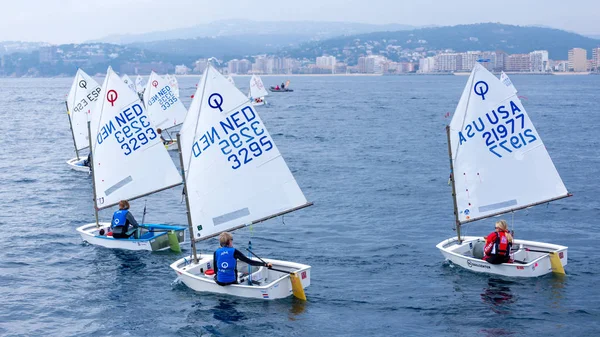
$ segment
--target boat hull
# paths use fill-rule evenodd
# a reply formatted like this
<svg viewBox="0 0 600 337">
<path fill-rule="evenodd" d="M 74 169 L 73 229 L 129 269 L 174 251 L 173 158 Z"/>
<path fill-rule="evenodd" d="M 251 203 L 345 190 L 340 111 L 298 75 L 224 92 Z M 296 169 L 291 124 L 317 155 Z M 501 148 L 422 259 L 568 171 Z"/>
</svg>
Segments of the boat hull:
<svg viewBox="0 0 600 337">
<path fill-rule="evenodd" d="M 458 239 L 454 237 L 441 242 L 436 246 L 445 258 L 453 264 L 474 272 L 486 273 L 511 277 L 537 277 L 545 275 L 552 272 L 550 257 L 548 253 L 543 253 L 527 251 L 527 249 L 533 250 L 552 251 L 557 252 L 564 269 L 567 264 L 568 252 L 568 247 L 540 242 L 521 240 L 514 240 L 513 247 L 511 254 L 516 261 L 521 261 L 524 263 L 506 263 L 494 265 L 473 256 L 473 248 L 478 245 L 485 244 L 485 239 L 481 237 L 464 237 L 462 242 L 458 244 Z"/>
<path fill-rule="evenodd" d="M 80 159 L 76 159 L 78 158 L 76 157 L 66 161 L 66 162 L 69 167 L 73 170 L 81 172 L 85 172 L 89 173 L 90 171 L 88 166 L 84 166 L 83 163 L 85 159 L 84 157 L 80 157 Z"/>
<path fill-rule="evenodd" d="M 262 100 L 258 102 L 255 100 L 252 101 L 252 105 L 255 106 L 261 106 L 266 104 L 266 100 L 262 99 Z"/>
<path fill-rule="evenodd" d="M 289 274 L 275 271 L 264 267 L 252 267 L 252 273 L 244 278 L 237 277 L 241 284 L 234 284 L 225 286 L 221 286 L 215 283 L 214 276 L 210 276 L 204 275 L 204 272 L 214 266 L 212 254 L 200 254 L 198 264 L 193 264 L 191 255 L 175 262 L 170 266 L 176 273 L 181 281 L 190 288 L 198 292 L 203 292 L 225 294 L 235 296 L 265 300 L 271 300 L 285 298 L 292 295 L 292 286 Z M 311 266 L 292 262 L 269 259 L 264 259 L 264 261 L 272 263 L 273 268 L 287 270 L 291 272 L 296 272 L 304 289 L 310 285 L 310 278 Z M 237 268 L 239 272 L 247 270 L 247 264 L 239 261 Z M 247 281 L 249 276 L 254 283 L 250 286 Z"/>
<path fill-rule="evenodd" d="M 291 89 L 287 89 L 281 90 L 282 89 L 277 90 L 273 87 L 271 87 L 268 89 L 272 92 L 292 92 L 295 90 Z"/>
<path fill-rule="evenodd" d="M 110 228 L 110 223 L 99 223 L 98 228 L 95 223 L 90 223 L 77 228 L 82 240 L 90 244 L 113 249 L 121 249 L 138 251 L 142 250 L 153 251 L 158 251 L 170 248 L 167 232 L 170 229 L 175 230 L 178 242 L 181 243 L 185 241 L 185 227 L 163 225 L 145 224 L 144 227 L 163 231 L 157 232 L 147 232 L 142 234 L 140 239 L 134 239 L 133 237 L 129 239 L 115 239 L 111 236 L 102 235 L 98 234 L 101 228 L 108 232 Z"/>
</svg>

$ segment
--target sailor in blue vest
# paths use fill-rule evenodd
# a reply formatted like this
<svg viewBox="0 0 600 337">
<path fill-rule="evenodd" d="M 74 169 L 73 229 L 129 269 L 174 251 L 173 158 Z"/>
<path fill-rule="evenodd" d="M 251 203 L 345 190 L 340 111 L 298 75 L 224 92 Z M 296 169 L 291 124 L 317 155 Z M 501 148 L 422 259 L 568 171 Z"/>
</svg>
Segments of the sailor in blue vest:
<svg viewBox="0 0 600 337">
<path fill-rule="evenodd" d="M 131 212 L 129 212 L 130 205 L 127 200 L 121 200 L 119 203 L 119 210 L 114 213 L 111 223 L 111 228 L 113 235 L 114 239 L 127 239 L 132 235 L 137 233 L 138 224 Z"/>
<path fill-rule="evenodd" d="M 231 234 L 227 232 L 220 233 L 219 239 L 221 248 L 217 249 L 214 253 L 213 259 L 216 271 L 215 280 L 216 283 L 222 286 L 233 284 L 237 284 L 237 261 L 238 259 L 252 266 L 264 266 L 270 268 L 272 267 L 271 263 L 263 263 L 263 262 L 250 259 L 238 250 L 233 247 L 233 239 Z"/>
</svg>

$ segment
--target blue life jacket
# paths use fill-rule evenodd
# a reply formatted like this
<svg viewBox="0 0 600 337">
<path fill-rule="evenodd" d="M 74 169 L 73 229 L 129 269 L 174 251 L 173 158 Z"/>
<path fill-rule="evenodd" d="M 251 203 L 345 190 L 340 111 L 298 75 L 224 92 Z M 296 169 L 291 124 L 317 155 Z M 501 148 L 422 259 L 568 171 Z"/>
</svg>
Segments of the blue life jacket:
<svg viewBox="0 0 600 337">
<path fill-rule="evenodd" d="M 127 221 L 126 217 L 128 212 L 128 210 L 117 210 L 113 215 L 112 221 L 111 222 L 111 226 L 112 228 L 125 226 Z"/>
<path fill-rule="evenodd" d="M 223 283 L 233 283 L 237 280 L 237 276 L 235 271 L 236 267 L 236 260 L 234 257 L 235 248 L 231 247 L 221 247 L 215 251 L 216 259 L 215 263 L 217 270 L 217 281 Z"/>
</svg>

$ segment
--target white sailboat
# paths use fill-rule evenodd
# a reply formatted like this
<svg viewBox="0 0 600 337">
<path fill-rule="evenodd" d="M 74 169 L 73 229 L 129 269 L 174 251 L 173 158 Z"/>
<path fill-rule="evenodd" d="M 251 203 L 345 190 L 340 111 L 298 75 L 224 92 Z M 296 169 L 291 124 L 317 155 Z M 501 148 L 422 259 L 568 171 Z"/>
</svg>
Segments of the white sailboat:
<svg viewBox="0 0 600 337">
<path fill-rule="evenodd" d="M 141 103 L 136 93 L 132 92 L 109 66 L 102 88 L 102 95 L 89 125 L 91 138 L 89 145 L 92 150 L 93 179 L 94 201 L 96 221 L 76 228 L 83 240 L 92 244 L 110 248 L 118 248 L 130 250 L 160 250 L 169 248 L 169 235 L 167 231 L 173 231 L 177 242 L 183 242 L 185 227 L 149 224 L 143 225 L 144 231 L 138 238 L 116 239 L 110 235 L 110 223 L 98 222 L 98 211 L 118 204 L 120 200 L 131 200 L 180 185 L 182 178 L 162 143 L 148 114 Z M 95 125 L 94 130 L 90 128 Z"/>
<path fill-rule="evenodd" d="M 185 118 L 187 111 L 179 98 L 175 94 L 167 80 L 152 72 L 149 78 L 143 97 L 146 108 L 155 128 L 160 128 L 162 132 L 168 133 L 166 130 L 182 124 Z M 177 140 L 162 134 L 166 146 L 168 150 L 177 150 Z"/>
<path fill-rule="evenodd" d="M 515 262 L 496 265 L 480 259 L 482 253 L 477 251 L 485 241 L 482 237 L 460 237 L 460 229 L 463 224 L 538 205 L 570 196 L 563 183 L 543 143 L 521 102 L 512 90 L 482 66 L 476 63 L 450 123 L 447 128 L 457 236 L 443 241 L 436 246 L 447 260 L 471 271 L 517 277 L 537 277 L 551 272 L 564 273 L 563 266 L 567 266 L 567 247 L 553 244 L 515 239 L 511 254 Z"/>
<path fill-rule="evenodd" d="M 512 90 L 514 94 L 517 94 L 517 90 L 514 86 L 511 80 L 508 76 L 507 74 L 502 71 L 501 73 L 500 80 L 500 81 Z"/>
<path fill-rule="evenodd" d="M 253 105 L 257 106 L 266 104 L 265 98 L 268 94 L 268 92 L 265 88 L 263 83 L 260 77 L 256 75 L 253 75 L 250 81 L 250 88 L 248 96 L 251 100 Z"/>
<path fill-rule="evenodd" d="M 193 254 L 170 265 L 182 282 L 192 289 L 201 292 L 220 293 L 244 297 L 270 300 L 289 296 L 293 293 L 297 298 L 310 283 L 310 265 L 271 259 L 263 260 L 273 264 L 274 268 L 254 267 L 248 277 L 253 283 L 222 286 L 216 284 L 213 277 L 204 273 L 214 267 L 213 254 L 196 254 L 196 242 L 216 236 L 225 231 L 231 231 L 312 205 L 306 199 L 259 116 L 247 98 L 210 64 L 203 75 L 180 133 L 180 160 L 185 171 L 184 183 Z M 238 262 L 238 270 L 245 270 L 246 264 Z"/>
<path fill-rule="evenodd" d="M 229 75 L 226 77 L 229 82 L 235 86 L 235 82 L 232 76 L 230 75 Z"/>
<path fill-rule="evenodd" d="M 136 88 L 135 83 L 131 80 L 127 74 L 124 74 L 122 77 L 123 82 L 135 93 L 136 92 Z"/>
<path fill-rule="evenodd" d="M 98 83 L 81 69 L 78 69 L 66 101 L 66 106 L 75 149 L 76 157 L 66 161 L 71 169 L 83 172 L 89 172 L 89 167 L 85 165 L 86 156 L 81 156 L 79 152 L 89 146 L 88 138 L 87 125 L 88 119 L 92 112 L 93 107 L 100 96 L 101 87 Z"/>
<path fill-rule="evenodd" d="M 179 86 L 178 82 L 175 76 L 176 75 L 172 75 L 166 74 L 165 77 L 165 79 L 172 89 L 172 90 L 177 98 L 179 98 L 180 97 Z"/>
<path fill-rule="evenodd" d="M 139 75 L 137 75 L 136 78 L 135 83 L 135 87 L 138 94 L 143 94 L 144 88 L 145 88 L 143 84 L 143 78 Z"/>
</svg>

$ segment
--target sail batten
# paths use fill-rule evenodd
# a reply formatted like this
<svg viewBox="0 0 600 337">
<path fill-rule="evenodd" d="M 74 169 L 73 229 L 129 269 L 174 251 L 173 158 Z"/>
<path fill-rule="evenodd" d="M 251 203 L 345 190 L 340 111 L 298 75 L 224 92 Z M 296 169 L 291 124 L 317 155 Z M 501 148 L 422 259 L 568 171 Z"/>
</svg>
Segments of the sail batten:
<svg viewBox="0 0 600 337">
<path fill-rule="evenodd" d="M 181 129 L 181 149 L 186 172 L 185 176 L 188 193 L 192 226 L 195 242 L 217 235 L 222 232 L 244 227 L 248 224 L 286 213 L 308 203 L 259 115 L 246 96 L 210 65 L 203 76 Z"/>
<path fill-rule="evenodd" d="M 495 213 L 488 214 L 484 217 L 472 218 L 468 220 L 459 222 L 463 224 L 469 223 L 485 219 L 520 210 L 532 207 L 539 205 L 546 204 L 553 201 L 559 200 L 565 198 L 573 196 L 571 193 L 567 193 L 567 194 L 546 200 L 541 201 L 534 203 L 513 208 L 505 209 L 499 212 Z"/>
<path fill-rule="evenodd" d="M 449 126 L 451 155 L 457 212 L 459 223 L 470 222 L 559 199 L 569 195 L 537 131 L 533 125 L 523 105 L 513 90 L 502 82 L 478 63 L 474 68 Z"/>
</svg>

